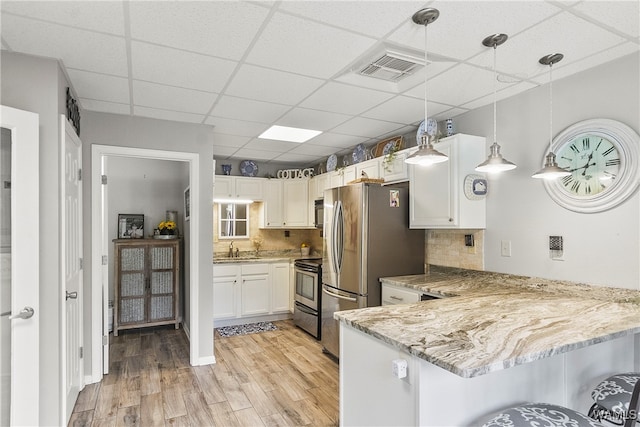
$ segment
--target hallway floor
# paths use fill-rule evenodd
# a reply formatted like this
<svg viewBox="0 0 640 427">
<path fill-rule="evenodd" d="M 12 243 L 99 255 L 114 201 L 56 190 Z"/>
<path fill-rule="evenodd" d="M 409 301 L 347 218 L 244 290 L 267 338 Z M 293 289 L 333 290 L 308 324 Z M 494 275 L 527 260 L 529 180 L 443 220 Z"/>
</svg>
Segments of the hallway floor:
<svg viewBox="0 0 640 427">
<path fill-rule="evenodd" d="M 216 365 L 193 367 L 189 365 L 188 342 L 182 330 L 170 328 L 152 328 L 121 332 L 118 337 L 111 336 L 110 359 L 110 373 L 99 383 L 87 385 L 80 394 L 70 421 L 69 426 L 273 426 L 334 426 L 339 424 L 338 364 L 322 353 L 320 344 L 289 321 L 274 322 L 279 330 L 247 335 L 223 338 L 216 334 L 214 341 Z"/>
</svg>

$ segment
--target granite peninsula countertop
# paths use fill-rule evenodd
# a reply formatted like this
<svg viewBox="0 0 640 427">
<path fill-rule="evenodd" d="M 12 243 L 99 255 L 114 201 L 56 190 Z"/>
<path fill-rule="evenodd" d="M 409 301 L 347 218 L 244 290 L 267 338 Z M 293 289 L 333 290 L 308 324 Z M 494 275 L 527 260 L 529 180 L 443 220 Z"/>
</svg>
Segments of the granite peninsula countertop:
<svg viewBox="0 0 640 427">
<path fill-rule="evenodd" d="M 404 304 L 337 312 L 335 318 L 347 325 L 419 358 L 466 378 L 478 376 L 624 336 L 640 332 L 640 291 L 587 285 L 569 282 L 497 273 L 432 266 L 429 274 L 380 278 L 381 283 L 413 289 L 448 298 Z"/>
</svg>

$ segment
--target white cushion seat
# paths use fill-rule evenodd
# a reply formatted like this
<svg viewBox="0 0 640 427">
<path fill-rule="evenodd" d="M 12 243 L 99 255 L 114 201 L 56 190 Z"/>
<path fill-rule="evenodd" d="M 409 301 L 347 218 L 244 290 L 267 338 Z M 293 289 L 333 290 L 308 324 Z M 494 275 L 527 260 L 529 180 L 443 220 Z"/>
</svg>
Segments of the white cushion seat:
<svg viewBox="0 0 640 427">
<path fill-rule="evenodd" d="M 593 418 L 604 418 L 614 423 L 621 425 L 629 412 L 633 394 L 634 388 L 640 379 L 640 372 L 629 372 L 614 375 L 607 378 L 598 384 L 592 391 L 591 396 L 595 403 L 589 411 L 589 415 Z"/>
<path fill-rule="evenodd" d="M 528 403 L 502 410 L 494 414 L 486 422 L 485 420 L 481 427 L 556 427 L 560 426 L 567 427 L 602 427 L 605 425 L 597 421 L 571 409 L 556 405 L 544 403 Z"/>
</svg>

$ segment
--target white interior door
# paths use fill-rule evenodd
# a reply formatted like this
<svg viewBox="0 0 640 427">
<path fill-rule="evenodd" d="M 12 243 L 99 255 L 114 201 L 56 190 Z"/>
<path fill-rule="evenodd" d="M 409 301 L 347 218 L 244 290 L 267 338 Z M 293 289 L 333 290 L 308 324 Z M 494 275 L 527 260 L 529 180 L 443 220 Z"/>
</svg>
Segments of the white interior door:
<svg viewBox="0 0 640 427">
<path fill-rule="evenodd" d="M 81 177 L 82 151 L 82 145 L 73 128 L 66 119 L 64 115 L 61 115 L 61 165 L 61 202 L 63 207 L 61 220 L 61 274 L 64 287 L 60 297 L 63 310 L 61 333 L 62 341 L 61 346 L 62 397 L 61 424 L 66 425 L 69 420 L 79 393 L 83 386 L 82 351 L 83 344 L 82 315 L 83 290 L 82 285 L 82 260 L 83 256 L 82 241 L 82 182 Z"/>
<path fill-rule="evenodd" d="M 109 374 L 109 324 L 111 321 L 109 315 L 109 274 L 108 263 L 105 258 L 109 252 L 109 246 L 108 211 L 108 187 L 106 183 L 102 183 L 100 192 L 101 196 L 101 253 L 104 254 L 101 272 L 102 294 L 102 328 L 103 344 L 102 348 L 103 352 L 102 363 L 103 374 Z M 101 176 L 107 177 L 108 160 L 107 156 L 101 157 Z"/>
<path fill-rule="evenodd" d="M 1 275 L 0 309 L 1 313 L 0 362 L 2 377 L 0 383 L 0 425 L 39 425 L 39 419 L 39 161 L 39 118 L 37 114 L 0 105 L 0 125 L 3 129 L 3 139 L 8 138 L 8 147 L 3 150 L 2 155 L 8 154 L 10 161 L 1 161 L 2 193 L 0 211 L 2 228 Z"/>
</svg>

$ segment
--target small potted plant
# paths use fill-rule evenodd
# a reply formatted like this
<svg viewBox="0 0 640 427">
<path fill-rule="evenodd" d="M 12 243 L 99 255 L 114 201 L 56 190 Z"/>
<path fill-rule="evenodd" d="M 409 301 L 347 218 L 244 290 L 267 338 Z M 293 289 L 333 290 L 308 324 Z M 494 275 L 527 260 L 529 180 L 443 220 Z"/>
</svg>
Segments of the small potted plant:
<svg viewBox="0 0 640 427">
<path fill-rule="evenodd" d="M 310 246 L 306 243 L 304 241 L 301 245 L 301 255 L 304 256 L 309 256 L 310 252 Z"/>
<path fill-rule="evenodd" d="M 175 235 L 177 230 L 176 229 L 176 224 L 174 221 L 168 220 L 167 221 L 163 221 L 159 223 L 158 227 L 160 235 Z"/>
</svg>

